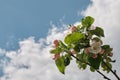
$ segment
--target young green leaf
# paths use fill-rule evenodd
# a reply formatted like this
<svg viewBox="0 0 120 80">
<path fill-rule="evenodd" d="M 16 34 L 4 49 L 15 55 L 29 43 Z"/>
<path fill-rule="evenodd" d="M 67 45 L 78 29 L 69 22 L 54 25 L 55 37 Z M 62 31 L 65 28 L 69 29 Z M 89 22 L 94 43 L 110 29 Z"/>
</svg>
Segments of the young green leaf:
<svg viewBox="0 0 120 80">
<path fill-rule="evenodd" d="M 105 53 L 110 53 L 113 49 L 112 47 L 111 49 L 109 45 L 103 45 L 102 48 L 103 49 L 105 50 Z"/>
<path fill-rule="evenodd" d="M 102 59 L 102 58 L 99 54 L 97 58 L 89 57 L 89 59 L 88 59 L 90 63 L 91 66 L 96 69 L 99 69 L 100 63 Z"/>
<path fill-rule="evenodd" d="M 100 36 L 104 37 L 104 30 L 102 28 L 98 27 L 97 26 L 95 30 L 90 30 L 90 33 L 93 35 L 97 35 L 95 36 L 102 37 Z"/>
<path fill-rule="evenodd" d="M 55 54 L 63 52 L 62 51 L 62 49 L 58 47 L 50 51 L 51 54 Z"/>
<path fill-rule="evenodd" d="M 111 68 L 112 70 L 112 64 L 108 62 L 106 64 L 108 65 L 110 69 L 107 68 L 107 73 L 111 72 L 110 71 Z"/>
<path fill-rule="evenodd" d="M 67 49 L 67 47 L 60 39 L 59 44 L 59 46 L 65 49 Z"/>
<path fill-rule="evenodd" d="M 91 72 L 95 72 L 95 69 L 92 67 L 90 67 Z"/>
<path fill-rule="evenodd" d="M 83 47 L 79 44 L 75 45 L 74 49 L 76 52 L 80 52 L 80 49 Z"/>
<path fill-rule="evenodd" d="M 69 58 L 69 60 L 72 60 L 72 58 L 70 54 L 68 53 L 64 55 L 66 56 L 65 57 Z"/>
<path fill-rule="evenodd" d="M 82 61 L 77 60 L 76 63 L 77 63 L 79 68 L 82 69 L 86 69 L 87 68 L 87 64 L 83 62 L 87 62 L 88 60 L 88 56 L 86 54 L 82 53 L 83 54 L 77 54 L 77 56 L 76 57 Z"/>
<path fill-rule="evenodd" d="M 68 66 L 70 64 L 70 60 L 69 57 L 65 57 L 64 62 L 65 66 Z"/>
<path fill-rule="evenodd" d="M 94 22 L 94 18 L 93 18 L 89 16 L 85 17 L 83 20 L 82 18 L 82 23 L 83 27 L 89 28 L 93 23 Z"/>
<path fill-rule="evenodd" d="M 55 61 L 57 67 L 59 71 L 63 74 L 65 73 L 65 66 L 64 61 L 64 57 L 63 56 L 59 58 Z"/>
<path fill-rule="evenodd" d="M 84 34 L 77 32 L 73 32 L 73 33 L 66 36 L 64 40 L 65 43 L 68 44 L 77 43 L 77 42 L 85 37 Z"/>
</svg>

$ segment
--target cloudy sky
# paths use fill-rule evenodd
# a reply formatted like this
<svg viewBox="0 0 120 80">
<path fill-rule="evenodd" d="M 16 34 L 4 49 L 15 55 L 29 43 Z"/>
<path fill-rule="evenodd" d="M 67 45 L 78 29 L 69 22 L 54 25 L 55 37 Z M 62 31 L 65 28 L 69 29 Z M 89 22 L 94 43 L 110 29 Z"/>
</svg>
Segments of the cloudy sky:
<svg viewBox="0 0 120 80">
<path fill-rule="evenodd" d="M 103 80 L 103 78 L 97 73 L 91 73 L 88 69 L 84 71 L 83 70 L 79 70 L 73 61 L 69 67 L 67 67 L 65 76 L 64 74 L 63 76 L 57 69 L 53 61 L 49 52 L 51 44 L 52 43 L 54 39 L 61 39 L 61 40 L 65 37 L 64 31 L 69 24 L 75 24 L 75 23 L 80 21 L 82 17 L 90 15 L 91 16 L 95 18 L 95 22 L 94 25 L 101 26 L 105 31 L 105 38 L 103 38 L 105 44 L 109 44 L 115 49 L 113 50 L 114 54 L 113 59 L 115 59 L 118 61 L 113 65 L 113 69 L 117 69 L 117 72 L 119 76 L 120 74 L 120 61 L 119 57 L 120 51 L 119 43 L 120 39 L 119 35 L 120 29 L 120 15 L 119 17 L 120 12 L 119 7 L 120 9 L 120 0 L 90 0 L 92 1 L 86 0 L 77 0 L 73 1 L 67 0 L 62 0 L 58 1 L 54 0 L 49 1 L 47 0 L 0 0 L 0 80 L 41 80 L 45 79 L 46 80 Z M 111 74 L 105 74 L 114 80 L 116 80 L 116 78 Z"/>
</svg>

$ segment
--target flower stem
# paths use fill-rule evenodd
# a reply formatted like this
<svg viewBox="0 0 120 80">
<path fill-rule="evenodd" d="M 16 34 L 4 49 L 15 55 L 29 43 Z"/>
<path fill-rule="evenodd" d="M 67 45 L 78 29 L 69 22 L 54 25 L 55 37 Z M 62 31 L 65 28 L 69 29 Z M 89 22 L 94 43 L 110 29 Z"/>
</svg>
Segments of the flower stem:
<svg viewBox="0 0 120 80">
<path fill-rule="evenodd" d="M 72 57 L 73 57 L 77 60 L 86 64 L 92 67 L 89 63 L 85 62 L 84 62 L 72 54 L 70 53 Z M 98 70 L 97 70 L 93 67 L 96 71 L 106 79 L 108 80 L 112 80 L 110 79 L 101 72 Z"/>
<path fill-rule="evenodd" d="M 97 70 L 96 70 L 98 73 L 102 75 L 105 79 L 110 80 L 112 79 L 110 79 L 104 75 L 104 74 Z"/>
<path fill-rule="evenodd" d="M 88 65 L 92 67 L 91 64 L 90 64 L 86 62 L 81 60 L 72 54 L 70 51 L 66 50 L 64 51 L 67 53 L 68 53 L 77 60 Z M 93 67 L 96 71 L 106 79 L 108 80 L 112 80 L 110 79 L 101 72 L 98 70 L 97 70 Z"/>
<path fill-rule="evenodd" d="M 103 61 L 102 61 L 105 66 L 113 73 L 118 80 L 120 80 L 120 78 L 116 73 L 116 71 L 114 71 Z"/>
</svg>

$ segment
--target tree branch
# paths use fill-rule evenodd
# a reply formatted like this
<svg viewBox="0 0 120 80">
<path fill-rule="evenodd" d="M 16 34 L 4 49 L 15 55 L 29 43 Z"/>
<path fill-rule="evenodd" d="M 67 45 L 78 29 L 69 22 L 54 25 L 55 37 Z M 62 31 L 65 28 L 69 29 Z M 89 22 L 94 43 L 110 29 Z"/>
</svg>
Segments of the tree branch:
<svg viewBox="0 0 120 80">
<path fill-rule="evenodd" d="M 116 74 L 116 71 L 114 71 L 103 61 L 102 61 L 105 66 L 115 75 L 118 80 L 120 80 L 119 76 Z"/>
<path fill-rule="evenodd" d="M 77 60 L 86 64 L 92 67 L 90 64 L 81 60 L 72 54 L 70 53 L 72 52 L 69 52 L 71 55 L 73 57 Z M 108 80 L 112 80 L 110 79 L 101 72 L 98 70 L 97 70 L 93 67 L 96 71 L 106 79 Z"/>
<path fill-rule="evenodd" d="M 110 79 L 104 75 L 104 74 L 97 70 L 96 70 L 98 73 L 102 75 L 105 79 L 110 80 L 112 79 Z"/>
</svg>

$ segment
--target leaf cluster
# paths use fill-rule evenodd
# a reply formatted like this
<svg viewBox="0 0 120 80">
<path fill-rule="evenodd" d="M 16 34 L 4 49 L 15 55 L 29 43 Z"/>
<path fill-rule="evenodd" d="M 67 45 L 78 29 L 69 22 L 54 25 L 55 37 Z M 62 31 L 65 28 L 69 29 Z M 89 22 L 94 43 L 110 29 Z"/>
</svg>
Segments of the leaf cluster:
<svg viewBox="0 0 120 80">
<path fill-rule="evenodd" d="M 112 63 L 111 65 L 112 60 L 110 54 L 112 52 L 112 48 L 108 45 L 103 45 L 99 46 L 105 51 L 101 54 L 100 51 L 98 54 L 97 52 L 97 57 L 95 58 L 92 56 L 95 55 L 91 52 L 89 51 L 87 54 L 85 51 L 86 48 L 90 48 L 91 47 L 90 42 L 90 41 L 94 39 L 95 40 L 98 42 L 101 40 L 101 37 L 104 37 L 104 30 L 100 27 L 96 27 L 95 29 L 91 29 L 92 26 L 94 22 L 94 18 L 90 17 L 92 16 L 88 16 L 84 18 L 81 21 L 81 25 L 76 26 L 76 28 L 77 30 L 73 32 L 72 33 L 67 35 L 64 39 L 64 41 L 59 40 L 59 45 L 54 49 L 49 52 L 52 54 L 58 54 L 59 52 L 60 56 L 56 61 L 55 59 L 55 63 L 59 71 L 64 74 L 65 72 L 66 67 L 69 65 L 72 59 L 72 55 L 74 55 L 76 59 L 76 63 L 80 69 L 86 69 L 89 64 L 90 68 L 90 71 L 94 72 L 95 71 L 100 69 L 101 66 L 104 72 L 105 71 L 110 72 L 110 71 L 103 62 L 105 62 L 111 69 L 112 67 Z M 75 54 L 72 53 L 71 49 L 74 49 L 74 52 Z"/>
</svg>

